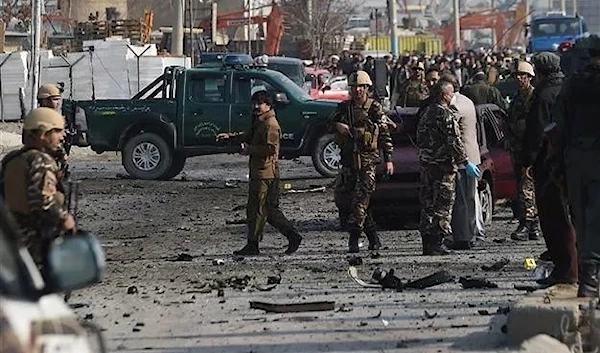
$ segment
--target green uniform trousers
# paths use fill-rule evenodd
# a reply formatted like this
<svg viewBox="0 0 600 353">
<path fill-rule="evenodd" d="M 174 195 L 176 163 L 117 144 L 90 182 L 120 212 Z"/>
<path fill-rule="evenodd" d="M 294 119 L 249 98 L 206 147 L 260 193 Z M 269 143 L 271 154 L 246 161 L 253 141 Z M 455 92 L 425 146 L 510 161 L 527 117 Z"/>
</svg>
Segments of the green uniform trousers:
<svg viewBox="0 0 600 353">
<path fill-rule="evenodd" d="M 285 216 L 279 208 L 279 178 L 274 179 L 251 179 L 249 185 L 249 193 L 247 209 L 248 241 L 254 241 L 258 242 L 262 240 L 265 226 L 267 222 L 289 239 L 300 235 L 289 220 Z"/>
</svg>

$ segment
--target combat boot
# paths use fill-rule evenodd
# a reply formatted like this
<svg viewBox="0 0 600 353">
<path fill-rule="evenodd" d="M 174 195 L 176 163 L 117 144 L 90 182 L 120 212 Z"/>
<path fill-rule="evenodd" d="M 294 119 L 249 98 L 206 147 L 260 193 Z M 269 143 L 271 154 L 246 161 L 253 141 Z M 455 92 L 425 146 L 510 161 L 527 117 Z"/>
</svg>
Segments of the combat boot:
<svg viewBox="0 0 600 353">
<path fill-rule="evenodd" d="M 538 223 L 535 221 L 528 221 L 530 222 L 528 226 L 529 231 L 528 236 L 529 240 L 534 240 L 532 241 L 538 240 L 540 239 L 540 235 Z"/>
<path fill-rule="evenodd" d="M 359 253 L 360 249 L 359 248 L 359 240 L 361 232 L 360 230 L 351 230 L 350 232 L 348 245 L 349 247 L 348 253 Z"/>
<path fill-rule="evenodd" d="M 598 298 L 600 294 L 599 291 L 600 265 L 596 262 L 586 262 L 581 265 L 579 276 L 579 282 L 578 297 L 593 298 Z"/>
<path fill-rule="evenodd" d="M 447 248 L 447 247 L 441 239 L 437 241 L 423 238 L 423 256 L 438 256 L 449 255 L 453 253 L 452 251 Z"/>
<path fill-rule="evenodd" d="M 365 232 L 369 242 L 368 250 L 379 250 L 381 247 L 381 243 L 377 233 L 376 230 L 370 230 Z"/>
<path fill-rule="evenodd" d="M 259 249 L 259 243 L 256 241 L 248 241 L 247 245 L 243 248 L 240 250 L 234 251 L 233 254 L 236 255 L 251 256 L 260 254 Z"/>
<path fill-rule="evenodd" d="M 536 221 L 525 221 L 520 223 L 516 231 L 511 234 L 511 239 L 518 241 L 538 240 L 540 236 L 538 226 Z"/>
<path fill-rule="evenodd" d="M 301 243 L 302 239 L 302 238 L 299 234 L 295 233 L 294 235 L 288 237 L 288 242 L 289 240 L 288 246 L 285 252 L 285 254 L 291 254 L 297 251 Z"/>
</svg>

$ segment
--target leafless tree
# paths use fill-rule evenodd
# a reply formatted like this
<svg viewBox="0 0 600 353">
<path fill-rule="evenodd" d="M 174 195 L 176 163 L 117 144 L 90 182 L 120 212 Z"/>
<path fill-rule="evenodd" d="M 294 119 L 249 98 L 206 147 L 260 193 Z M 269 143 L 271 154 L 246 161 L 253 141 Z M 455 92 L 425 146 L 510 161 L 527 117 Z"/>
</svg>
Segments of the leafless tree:
<svg viewBox="0 0 600 353">
<path fill-rule="evenodd" d="M 344 31 L 349 18 L 355 11 L 358 5 L 358 0 L 283 0 L 281 5 L 284 12 L 287 33 L 297 39 L 307 39 L 310 43 L 312 55 L 318 57 L 320 61 L 324 56 L 330 52 L 336 52 L 340 50 L 343 43 Z M 312 3 L 312 11 L 309 7 L 309 3 Z"/>
</svg>

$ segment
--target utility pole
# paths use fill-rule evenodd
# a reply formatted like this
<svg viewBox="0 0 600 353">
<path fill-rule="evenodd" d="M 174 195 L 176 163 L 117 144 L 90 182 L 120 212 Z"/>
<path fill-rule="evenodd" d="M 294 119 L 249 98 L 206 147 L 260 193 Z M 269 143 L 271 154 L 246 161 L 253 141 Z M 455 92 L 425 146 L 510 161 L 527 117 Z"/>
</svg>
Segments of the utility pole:
<svg viewBox="0 0 600 353">
<path fill-rule="evenodd" d="M 397 5 L 396 0 L 388 0 L 389 8 L 389 16 L 390 14 L 389 22 L 391 26 L 391 52 L 394 57 L 398 57 L 399 53 L 398 43 L 397 26 Z"/>
<path fill-rule="evenodd" d="M 460 36 L 461 38 L 460 27 L 460 21 L 459 4 L 459 0 L 453 0 L 454 16 L 454 33 L 455 51 L 459 51 L 461 46 L 461 41 Z"/>
<path fill-rule="evenodd" d="M 561 0 L 561 11 L 566 14 L 566 0 Z"/>
<path fill-rule="evenodd" d="M 250 55 L 252 54 L 251 35 L 252 14 L 251 12 L 252 8 L 252 0 L 248 0 L 248 27 L 247 31 L 248 47 L 248 54 Z"/>
<path fill-rule="evenodd" d="M 307 8 L 308 18 L 307 39 L 310 41 L 311 45 L 311 56 L 315 56 L 316 52 L 317 52 L 317 48 L 313 40 L 313 35 L 312 37 L 313 29 L 313 0 L 307 0 L 307 4 L 306 2 Z"/>
<path fill-rule="evenodd" d="M 212 5 L 211 18 L 211 25 L 212 39 L 213 51 L 215 47 L 217 39 L 217 31 L 218 11 L 218 6 L 216 1 L 213 1 L 211 5 Z"/>
<path fill-rule="evenodd" d="M 173 25 L 171 43 L 171 55 L 176 56 L 183 56 L 183 43 L 184 33 L 183 24 L 184 20 L 183 9 L 183 0 L 175 0 L 175 17 L 173 20 Z"/>
<path fill-rule="evenodd" d="M 31 106 L 32 111 L 37 107 L 37 97 L 40 80 L 40 68 L 41 64 L 40 60 L 41 42 L 41 22 L 42 0 L 33 0 L 32 13 L 32 36 L 33 34 L 31 65 L 32 72 L 31 89 L 32 87 Z"/>
<path fill-rule="evenodd" d="M 577 0 L 573 0 L 573 14 L 576 15 L 577 15 L 578 10 L 577 7 L 578 3 L 577 5 Z"/>
</svg>

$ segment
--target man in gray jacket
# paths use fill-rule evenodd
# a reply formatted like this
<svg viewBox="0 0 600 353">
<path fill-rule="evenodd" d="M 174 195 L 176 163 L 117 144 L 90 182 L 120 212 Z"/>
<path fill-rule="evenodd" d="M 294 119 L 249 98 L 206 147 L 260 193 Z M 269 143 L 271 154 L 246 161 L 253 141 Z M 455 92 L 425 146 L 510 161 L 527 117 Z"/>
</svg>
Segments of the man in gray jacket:
<svg viewBox="0 0 600 353">
<path fill-rule="evenodd" d="M 476 218 L 477 178 L 468 176 L 465 168 L 460 168 L 456 180 L 456 201 L 454 205 L 452 217 L 453 242 L 449 247 L 454 250 L 467 250 L 472 248 L 474 236 L 478 233 Z M 459 111 L 459 124 L 461 132 L 461 136 L 469 162 L 477 165 L 481 164 L 479 145 L 477 137 L 477 118 L 475 106 L 472 100 L 466 96 L 458 92 L 459 88 L 457 80 L 452 75 L 442 75 L 441 80 L 446 80 L 454 84 L 455 90 L 455 98 L 451 104 Z"/>
</svg>

